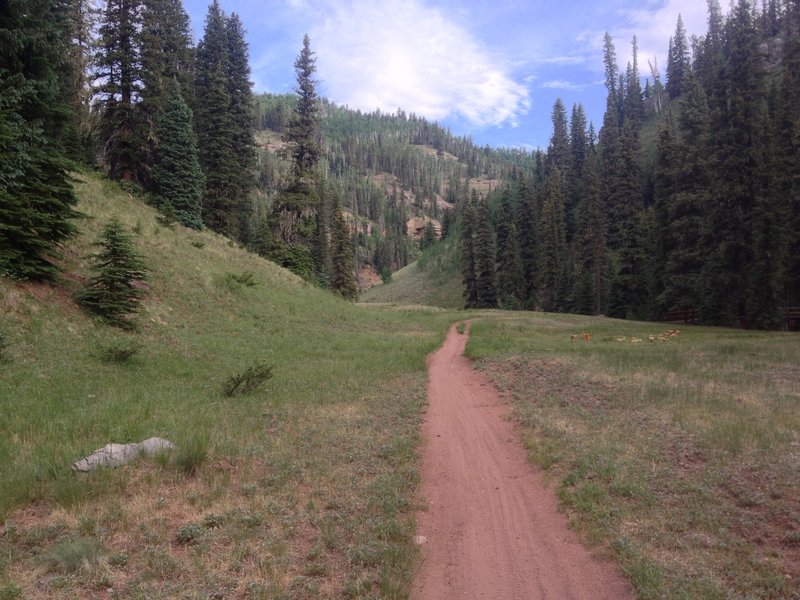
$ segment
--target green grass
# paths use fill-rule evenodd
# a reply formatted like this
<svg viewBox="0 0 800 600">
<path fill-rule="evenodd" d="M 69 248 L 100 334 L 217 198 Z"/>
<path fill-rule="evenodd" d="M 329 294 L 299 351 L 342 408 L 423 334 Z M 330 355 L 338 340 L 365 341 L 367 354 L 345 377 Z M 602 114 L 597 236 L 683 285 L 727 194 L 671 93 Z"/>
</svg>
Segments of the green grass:
<svg viewBox="0 0 800 600">
<path fill-rule="evenodd" d="M 794 334 L 683 327 L 678 335 L 660 340 L 658 335 L 675 326 L 563 315 L 508 315 L 474 322 L 467 351 L 500 387 L 511 393 L 530 458 L 549 474 L 571 519 L 590 541 L 607 544 L 643 598 L 792 598 L 800 595 L 800 550 L 790 542 L 800 529 L 800 452 L 800 338 Z M 584 341 L 582 333 L 591 333 L 591 341 Z"/>
<path fill-rule="evenodd" d="M 404 594 L 415 555 L 410 521 L 417 457 L 406 449 L 415 445 L 425 377 L 425 356 L 440 344 L 450 320 L 436 311 L 381 311 L 344 302 L 214 234 L 160 226 L 154 212 L 107 181 L 85 174 L 78 186 L 82 209 L 81 235 L 65 248 L 66 275 L 60 288 L 0 281 L 4 359 L 0 364 L 0 519 L 17 526 L 18 537 L 0 536 L 0 586 L 27 594 L 44 586 L 48 594 L 80 595 L 98 579 L 71 572 L 59 573 L 53 584 L 35 557 L 78 538 L 80 515 L 111 513 L 122 526 L 99 526 L 86 543 L 102 545 L 110 555 L 128 556 L 124 566 L 104 566 L 104 577 L 133 596 L 169 597 L 176 592 L 168 576 L 174 569 L 185 573 L 180 582 L 181 593 L 210 594 L 219 589 L 265 589 L 263 597 L 304 596 L 302 590 L 317 589 L 307 597 L 340 597 L 345 587 L 356 587 L 365 598 L 388 588 L 396 598 Z M 136 231 L 137 246 L 153 270 L 137 333 L 122 333 L 89 318 L 70 298 L 87 275 L 89 245 L 111 215 Z M 179 446 L 171 458 L 77 478 L 69 464 L 109 442 L 139 441 L 151 436 L 167 437 Z M 247 527 L 234 518 L 198 539 L 190 557 L 171 548 L 177 533 L 211 510 L 265 515 L 263 524 Z M 225 397 L 222 385 L 255 364 L 270 364 L 273 376 L 245 394 Z M 23 544 L 32 528 L 58 526 L 59 534 Z M 29 505 L 43 507 L 30 524 L 16 510 Z M 377 551 L 378 562 L 349 562 L 367 548 Z M 324 538 L 322 553 L 309 559 L 305 546 Z M 295 591 L 294 579 L 301 576 L 309 579 Z M 116 501 L 122 495 L 133 500 L 124 506 Z"/>
<path fill-rule="evenodd" d="M 402 305 L 424 305 L 450 309 L 461 309 L 463 305 L 463 287 L 460 269 L 460 253 L 455 234 L 435 244 L 426 250 L 417 261 L 392 274 L 392 280 L 387 284 L 379 284 L 364 292 L 360 298 L 360 302 Z"/>
</svg>

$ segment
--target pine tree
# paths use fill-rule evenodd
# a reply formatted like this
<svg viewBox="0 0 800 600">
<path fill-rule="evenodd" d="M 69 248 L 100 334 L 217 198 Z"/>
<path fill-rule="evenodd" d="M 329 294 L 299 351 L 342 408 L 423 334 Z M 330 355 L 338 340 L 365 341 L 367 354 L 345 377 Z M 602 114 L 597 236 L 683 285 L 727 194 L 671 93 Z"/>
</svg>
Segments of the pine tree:
<svg viewBox="0 0 800 600">
<path fill-rule="evenodd" d="M 227 78 L 227 89 L 229 101 L 229 111 L 233 129 L 231 140 L 234 152 L 236 176 L 231 182 L 234 197 L 236 198 L 240 228 L 237 238 L 246 242 L 248 237 L 248 226 L 252 221 L 252 212 L 248 199 L 255 185 L 254 175 L 256 164 L 256 157 L 252 85 L 250 78 L 250 68 L 248 60 L 248 48 L 245 38 L 245 31 L 237 14 L 233 13 L 226 21 L 228 67 Z"/>
<path fill-rule="evenodd" d="M 666 309 L 679 309 L 698 308 L 702 305 L 703 289 L 703 267 L 707 253 L 712 250 L 709 238 L 708 208 L 710 203 L 709 188 L 711 183 L 709 162 L 710 118 L 706 95 L 698 79 L 693 73 L 689 73 L 684 83 L 684 92 L 680 101 L 679 139 L 671 141 L 672 147 L 663 148 L 669 164 L 666 168 L 671 178 L 667 189 L 656 188 L 657 206 L 663 200 L 663 221 L 665 265 L 664 270 L 664 288 L 661 304 Z"/>
<path fill-rule="evenodd" d="M 173 212 L 178 221 L 188 227 L 198 229 L 202 228 L 201 203 L 203 188 L 203 174 L 199 162 L 196 137 L 192 125 L 192 112 L 181 96 L 181 85 L 174 79 L 164 111 L 158 118 L 157 124 L 161 142 L 157 146 L 152 174 L 153 192 L 157 199 L 156 204 Z"/>
<path fill-rule="evenodd" d="M 709 293 L 703 308 L 703 319 L 715 323 L 747 325 L 748 266 L 752 260 L 752 222 L 754 201 L 759 195 L 758 187 L 762 141 L 760 137 L 763 129 L 762 96 L 763 72 L 759 63 L 756 32 L 752 20 L 750 3 L 746 0 L 739 0 L 730 17 L 726 45 L 727 61 L 719 83 L 724 90 L 716 93 L 719 103 L 716 107 L 713 126 L 716 134 L 712 151 L 716 156 L 713 209 L 710 218 L 715 225 L 711 247 L 716 255 L 706 262 L 704 277 L 708 285 Z"/>
<path fill-rule="evenodd" d="M 576 250 L 579 269 L 576 275 L 575 307 L 580 312 L 588 314 L 602 314 L 605 282 L 606 249 L 606 237 L 607 233 L 606 216 L 601 198 L 597 153 L 592 141 L 593 134 L 591 131 L 584 176 L 584 191 L 578 214 L 578 230 L 576 236 Z"/>
<path fill-rule="evenodd" d="M 476 308 L 497 308 L 497 293 L 495 285 L 495 246 L 488 203 L 485 198 L 481 198 L 477 204 L 474 241 L 475 265 L 476 272 L 475 279 L 476 294 L 477 298 Z"/>
<path fill-rule="evenodd" d="M 54 280 L 59 270 L 54 261 L 59 258 L 59 245 L 76 232 L 73 219 L 80 215 L 74 209 L 77 202 L 68 172 L 71 167 L 64 148 L 61 127 L 69 108 L 61 92 L 63 86 L 59 76 L 70 71 L 64 66 L 65 56 L 64 31 L 59 20 L 58 3 L 52 0 L 9 0 L 0 13 L 0 56 L 4 57 L 0 71 L 0 213 L 0 275 L 21 279 Z"/>
<path fill-rule="evenodd" d="M 86 289 L 77 294 L 76 298 L 80 304 L 106 321 L 110 324 L 126 329 L 132 329 L 134 325 L 129 316 L 137 312 L 145 292 L 143 287 L 137 284 L 148 279 L 148 270 L 141 255 L 136 252 L 134 242 L 131 236 L 117 219 L 111 219 L 104 228 L 99 240 L 93 244 L 100 248 L 99 252 L 91 256 L 96 275 L 90 279 Z"/>
<path fill-rule="evenodd" d="M 464 289 L 464 309 L 478 308 L 477 277 L 477 268 L 475 244 L 477 225 L 477 193 L 473 189 L 472 196 L 465 204 L 462 217 L 461 238 L 462 278 Z"/>
<path fill-rule="evenodd" d="M 553 311 L 562 310 L 566 303 L 566 294 L 568 286 L 567 277 L 567 259 L 566 230 L 564 220 L 564 208 L 563 199 L 564 181 L 560 169 L 554 168 L 548 179 L 547 188 L 547 195 L 543 205 L 539 221 L 539 273 L 541 286 L 539 296 L 541 300 L 541 306 L 544 311 Z"/>
<path fill-rule="evenodd" d="M 536 228 L 538 220 L 535 192 L 532 188 L 532 183 L 524 176 L 520 184 L 519 197 L 517 206 L 516 227 L 519 243 L 519 248 L 524 284 L 525 285 L 523 303 L 526 308 L 531 309 L 535 307 L 537 303 L 536 291 L 538 287 L 538 279 L 537 238 Z"/>
<path fill-rule="evenodd" d="M 203 223 L 213 230 L 235 239 L 240 233 L 239 214 L 237 210 L 237 188 L 235 184 L 239 176 L 236 155 L 233 149 L 233 140 L 236 130 L 232 121 L 228 88 L 228 49 L 225 17 L 217 0 L 209 6 L 205 24 L 204 35 L 197 48 L 195 87 L 195 121 L 201 165 L 205 176 L 205 185 L 202 202 Z"/>
<path fill-rule="evenodd" d="M 516 227 L 514 223 L 515 209 L 511 199 L 510 192 L 507 187 L 502 196 L 497 228 L 497 263 L 496 267 L 497 279 L 497 294 L 502 308 L 511 309 L 518 309 L 523 306 L 525 298 L 525 284 Z"/>
<path fill-rule="evenodd" d="M 101 153 L 103 161 L 111 178 L 127 181 L 142 180 L 144 136 L 136 105 L 139 100 L 142 87 L 141 42 L 140 36 L 142 0 L 108 0 L 102 16 L 97 47 L 95 79 L 98 83 L 97 91 L 99 100 Z"/>
<path fill-rule="evenodd" d="M 194 92 L 193 87 L 194 56 L 191 47 L 191 33 L 188 15 L 179 0 L 142 0 L 141 27 L 139 36 L 141 41 L 140 55 L 142 79 L 141 100 L 137 106 L 144 131 L 143 161 L 144 167 L 142 177 L 146 187 L 150 187 L 150 174 L 157 146 L 161 138 L 157 125 L 159 116 L 166 108 L 170 98 L 172 82 L 177 81 L 180 88 L 180 94 L 187 104 L 191 104 Z"/>
<path fill-rule="evenodd" d="M 684 87 L 684 81 L 688 72 L 691 68 L 689 56 L 689 48 L 687 40 L 686 31 L 680 14 L 677 21 L 675 34 L 671 40 L 668 56 L 667 69 L 667 82 L 665 89 L 670 98 L 677 98 L 683 93 Z"/>
<path fill-rule="evenodd" d="M 284 141 L 288 146 L 290 156 L 293 162 L 296 178 L 309 177 L 318 163 L 322 155 L 319 126 L 319 101 L 316 91 L 316 82 L 313 77 L 316 70 L 316 62 L 315 53 L 310 50 L 310 36 L 305 35 L 303 41 L 303 47 L 294 65 L 297 81 L 297 103 L 294 117 L 284 137 Z"/>
<path fill-rule="evenodd" d="M 355 300 L 357 296 L 357 291 L 354 272 L 353 246 L 349 227 L 344 218 L 335 197 L 332 209 L 331 232 L 331 256 L 332 270 L 330 280 L 331 289 L 346 299 Z"/>
<path fill-rule="evenodd" d="M 313 263 L 313 247 L 320 234 L 320 228 L 327 228 L 326 224 L 319 220 L 327 215 L 320 213 L 321 196 L 319 190 L 321 186 L 316 168 L 322 154 L 319 126 L 319 101 L 315 89 L 314 73 L 316 69 L 314 53 L 310 50 L 310 40 L 306 34 L 303 43 L 303 48 L 295 63 L 297 83 L 297 102 L 293 117 L 283 139 L 286 144 L 285 155 L 293 161 L 293 176 L 289 187 L 278 195 L 274 204 L 271 219 L 276 242 L 276 256 L 286 254 L 307 256 L 311 258 L 314 270 L 318 278 L 325 265 Z"/>
</svg>

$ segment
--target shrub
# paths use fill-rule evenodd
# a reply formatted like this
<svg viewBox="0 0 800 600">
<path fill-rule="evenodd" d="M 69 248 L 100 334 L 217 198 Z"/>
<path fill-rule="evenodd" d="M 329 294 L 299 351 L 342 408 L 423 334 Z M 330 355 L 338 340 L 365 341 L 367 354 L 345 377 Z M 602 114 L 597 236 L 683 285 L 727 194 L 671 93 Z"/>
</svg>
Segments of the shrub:
<svg viewBox="0 0 800 600">
<path fill-rule="evenodd" d="M 226 286 L 233 291 L 243 287 L 255 287 L 259 284 L 255 279 L 255 274 L 251 271 L 246 271 L 240 274 L 230 273 L 226 273 L 224 281 Z"/>
<path fill-rule="evenodd" d="M 248 368 L 244 371 L 236 374 L 227 379 L 223 385 L 223 393 L 226 397 L 230 397 L 251 392 L 264 382 L 272 378 L 273 374 L 271 365 L 263 362 L 258 362 Z"/>
<path fill-rule="evenodd" d="M 124 340 L 115 342 L 108 345 L 102 345 L 99 349 L 99 354 L 102 361 L 110 363 L 121 364 L 126 363 L 136 355 L 142 347 L 139 343 L 132 340 Z"/>
<path fill-rule="evenodd" d="M 132 238 L 121 223 L 113 217 L 104 228 L 98 241 L 93 244 L 101 248 L 99 252 L 90 256 L 94 263 L 92 270 L 97 274 L 90 279 L 87 288 L 77 294 L 76 299 L 84 307 L 110 324 L 126 329 L 134 328 L 133 323 L 127 318 L 139 309 L 141 299 L 145 292 L 143 284 L 147 279 L 148 270 L 141 256 L 136 252 Z"/>
</svg>

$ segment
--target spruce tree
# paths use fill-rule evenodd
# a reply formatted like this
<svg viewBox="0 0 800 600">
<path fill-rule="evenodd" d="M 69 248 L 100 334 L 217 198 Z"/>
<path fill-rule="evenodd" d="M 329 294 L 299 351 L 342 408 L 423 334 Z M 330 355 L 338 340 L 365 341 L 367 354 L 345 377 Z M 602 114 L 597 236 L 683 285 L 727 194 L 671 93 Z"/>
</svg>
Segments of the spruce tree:
<svg viewBox="0 0 800 600">
<path fill-rule="evenodd" d="M 464 309 L 476 308 L 478 304 L 477 283 L 477 269 L 475 243 L 477 223 L 477 195 L 474 189 L 471 197 L 465 204 L 462 217 L 461 236 L 462 279 L 464 287 Z"/>
<path fill-rule="evenodd" d="M 332 270 L 330 278 L 330 288 L 336 293 L 349 300 L 355 300 L 357 296 L 357 291 L 354 272 L 353 247 L 350 228 L 344 218 L 341 210 L 335 197 L 332 208 L 331 227 L 331 258 Z"/>
<path fill-rule="evenodd" d="M 540 289 L 539 296 L 543 311 L 562 311 L 566 303 L 566 295 L 568 286 L 567 277 L 567 264 L 568 254 L 566 242 L 566 229 L 564 219 L 564 180 L 560 169 L 554 168 L 549 176 L 547 184 L 547 193 L 539 220 L 539 265 Z"/>
<path fill-rule="evenodd" d="M 181 96 L 187 104 L 191 104 L 194 91 L 192 78 L 194 69 L 194 58 L 191 46 L 191 33 L 188 15 L 179 0 L 142 0 L 141 29 L 139 36 L 141 41 L 140 55 L 142 79 L 141 99 L 137 106 L 144 134 L 142 183 L 149 188 L 154 155 L 162 136 L 157 127 L 159 116 L 166 108 L 171 96 L 171 87 L 174 81 L 178 82 Z"/>
<path fill-rule="evenodd" d="M 532 186 L 532 182 L 524 176 L 520 183 L 519 197 L 517 205 L 516 224 L 523 278 L 525 287 L 523 301 L 524 306 L 529 309 L 533 309 L 537 303 L 536 291 L 538 287 L 537 233 L 536 229 L 538 217 L 536 202 L 536 193 Z"/>
<path fill-rule="evenodd" d="M 321 186 L 317 171 L 317 165 L 322 155 L 319 126 L 319 101 L 315 89 L 314 73 L 316 69 L 314 53 L 310 50 L 310 40 L 306 34 L 303 41 L 303 47 L 295 62 L 297 102 L 293 117 L 283 137 L 286 146 L 285 155 L 292 160 L 293 169 L 292 180 L 287 189 L 281 192 L 274 203 L 271 218 L 275 240 L 275 258 L 288 255 L 301 257 L 304 266 L 308 257 L 312 262 L 312 270 L 319 279 L 325 266 L 314 262 L 313 249 L 320 236 L 320 228 L 327 228 L 326 224 L 318 221 L 327 215 L 320 213 L 321 196 L 319 190 Z M 282 262 L 286 266 L 298 273 L 297 267 L 290 263 Z"/>
<path fill-rule="evenodd" d="M 519 309 L 524 305 L 525 297 L 525 284 L 517 232 L 515 224 L 515 207 L 511 200 L 511 194 L 507 187 L 502 196 L 497 226 L 497 263 L 496 267 L 497 279 L 497 294 L 502 308 L 511 309 Z"/>
<path fill-rule="evenodd" d="M 593 132 L 591 132 L 584 173 L 584 191 L 578 213 L 578 228 L 576 236 L 576 262 L 579 270 L 576 275 L 575 308 L 580 312 L 588 314 L 602 314 L 604 303 L 605 273 L 607 249 L 606 245 L 607 233 L 606 216 L 601 198 L 597 153 L 593 143 Z"/>
<path fill-rule="evenodd" d="M 113 218 L 105 226 L 98 241 L 93 244 L 100 249 L 97 253 L 91 256 L 93 263 L 92 270 L 96 272 L 84 290 L 78 293 L 76 298 L 81 305 L 110 324 L 126 329 L 135 328 L 130 316 L 139 310 L 141 299 L 146 292 L 140 284 L 148 279 L 148 269 L 142 256 L 136 252 L 135 244 L 131 236 L 117 219 Z"/>
<path fill-rule="evenodd" d="M 230 118 L 233 129 L 231 139 L 235 160 L 236 176 L 231 182 L 236 200 L 240 230 L 237 235 L 238 239 L 247 242 L 249 235 L 248 227 L 252 220 L 252 211 L 249 201 L 249 196 L 255 185 L 254 175 L 256 164 L 256 156 L 252 85 L 250 78 L 250 68 L 248 58 L 248 48 L 245 38 L 245 32 L 240 19 L 234 12 L 226 21 L 228 69 L 227 76 L 227 87 Z"/>
<path fill-rule="evenodd" d="M 689 47 L 687 40 L 686 31 L 680 14 L 677 21 L 675 34 L 671 39 L 667 65 L 667 81 L 665 89 L 670 98 L 677 98 L 683 93 L 684 87 L 684 81 L 689 70 L 690 70 Z"/>
<path fill-rule="evenodd" d="M 164 111 L 158 118 L 157 122 L 160 138 L 156 151 L 152 175 L 152 186 L 157 206 L 174 214 L 178 221 L 188 227 L 198 229 L 202 228 L 201 203 L 203 188 L 203 174 L 199 162 L 196 137 L 192 125 L 192 112 L 183 99 L 181 93 L 181 86 L 177 80 L 173 80 Z"/>
<path fill-rule="evenodd" d="M 201 165 L 206 179 L 202 202 L 203 223 L 215 231 L 236 239 L 240 232 L 239 213 L 237 209 L 237 187 L 235 183 L 239 177 L 233 139 L 236 131 L 230 111 L 230 98 L 228 90 L 228 47 L 225 18 L 218 1 L 214 0 L 208 9 L 203 38 L 198 45 L 196 56 L 195 91 L 195 121 Z"/>
<path fill-rule="evenodd" d="M 54 261 L 59 258 L 59 245 L 76 232 L 73 219 L 80 215 L 74 209 L 77 202 L 68 172 L 72 165 L 67 156 L 60 133 L 65 114 L 70 108 L 64 99 L 60 77 L 70 71 L 63 65 L 66 56 L 63 31 L 57 10 L 60 4 L 52 0 L 10 0 L 0 12 L 0 54 L 4 57 L 0 72 L 0 201 L 0 275 L 21 279 L 54 280 L 59 270 Z"/>
<path fill-rule="evenodd" d="M 476 297 L 477 295 L 476 308 L 497 308 L 497 296 L 495 276 L 495 247 L 489 208 L 485 198 L 481 198 L 478 203 L 476 214 L 474 242 L 475 262 L 476 273 L 475 277 Z"/>
<path fill-rule="evenodd" d="M 111 178 L 126 181 L 141 181 L 143 174 L 145 137 L 137 106 L 142 88 L 141 47 L 141 18 L 142 0 L 108 0 L 102 16 L 95 60 L 95 78 L 99 104 L 100 122 L 99 129 L 102 159 Z"/>
</svg>

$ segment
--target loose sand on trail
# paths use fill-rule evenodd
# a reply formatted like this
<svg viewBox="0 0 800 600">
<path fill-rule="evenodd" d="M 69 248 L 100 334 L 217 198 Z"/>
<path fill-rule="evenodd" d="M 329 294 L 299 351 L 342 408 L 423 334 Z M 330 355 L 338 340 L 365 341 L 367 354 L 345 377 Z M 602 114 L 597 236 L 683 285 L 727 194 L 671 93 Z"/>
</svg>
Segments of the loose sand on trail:
<svg viewBox="0 0 800 600">
<path fill-rule="evenodd" d="M 634 599 L 630 586 L 613 563 L 596 558 L 580 542 L 559 511 L 553 491 L 546 488 L 539 473 L 527 462 L 526 453 L 515 437 L 514 428 L 508 417 L 510 409 L 483 375 L 473 370 L 463 354 L 469 331 L 459 334 L 453 325 L 442 348 L 429 358 L 429 406 L 423 430 L 426 439 L 423 454 L 422 494 L 428 509 L 417 514 L 417 528 L 423 559 L 413 585 L 412 598 L 416 600 L 477 599 L 507 600 L 528 599 Z"/>
</svg>

